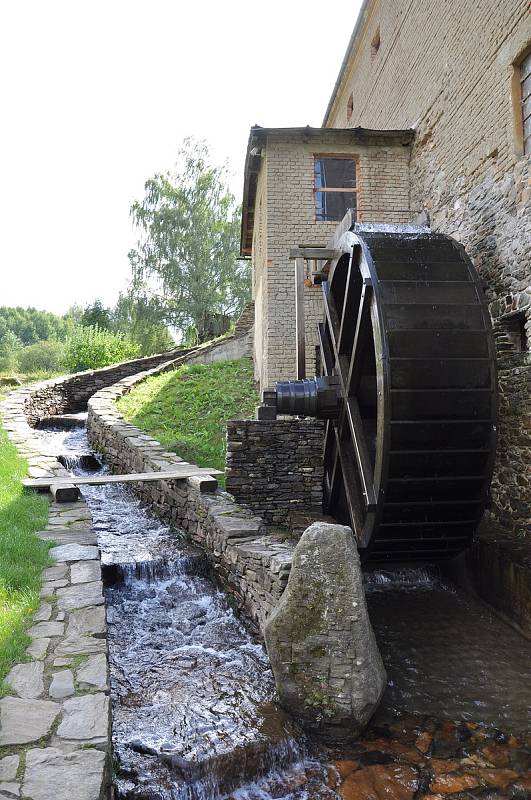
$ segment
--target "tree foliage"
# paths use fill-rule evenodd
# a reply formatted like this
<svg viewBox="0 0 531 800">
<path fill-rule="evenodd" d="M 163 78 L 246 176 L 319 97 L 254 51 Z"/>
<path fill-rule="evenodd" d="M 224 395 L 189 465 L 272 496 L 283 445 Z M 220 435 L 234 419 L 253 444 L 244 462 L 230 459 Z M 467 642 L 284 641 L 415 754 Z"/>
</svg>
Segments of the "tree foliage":
<svg viewBox="0 0 531 800">
<path fill-rule="evenodd" d="M 132 341 L 139 346 L 141 355 L 148 355 L 164 352 L 175 348 L 175 342 L 163 320 L 164 315 L 156 301 L 152 298 L 141 296 L 136 297 L 130 292 L 121 293 L 113 313 L 113 329 L 126 333 Z"/>
<path fill-rule="evenodd" d="M 54 339 L 64 341 L 74 327 L 74 321 L 67 316 L 61 317 L 50 312 L 40 311 L 34 308 L 10 307 L 0 306 L 0 338 L 10 330 L 24 346 L 43 340 Z"/>
<path fill-rule="evenodd" d="M 132 292 L 136 296 L 148 295 L 161 311 L 165 322 L 184 331 L 191 326 L 195 327 L 200 342 L 209 337 L 213 319 L 238 315 L 248 298 L 250 285 L 248 264 L 238 259 L 240 211 L 226 185 L 226 169 L 212 166 L 207 145 L 187 139 L 179 153 L 178 163 L 173 171 L 155 175 L 145 183 L 145 199 L 132 205 L 131 215 L 141 234 L 137 245 L 129 254 L 132 271 Z"/>
<path fill-rule="evenodd" d="M 100 330 L 110 330 L 112 325 L 111 318 L 111 312 L 105 307 L 100 299 L 96 299 L 93 303 L 86 306 L 81 316 L 80 323 L 85 327 L 93 327 L 97 326 Z"/>
<path fill-rule="evenodd" d="M 22 345 L 21 341 L 13 331 L 8 330 L 1 334 L 0 335 L 0 370 L 8 372 L 11 372 L 15 370 L 17 365 L 17 357 Z"/>
</svg>

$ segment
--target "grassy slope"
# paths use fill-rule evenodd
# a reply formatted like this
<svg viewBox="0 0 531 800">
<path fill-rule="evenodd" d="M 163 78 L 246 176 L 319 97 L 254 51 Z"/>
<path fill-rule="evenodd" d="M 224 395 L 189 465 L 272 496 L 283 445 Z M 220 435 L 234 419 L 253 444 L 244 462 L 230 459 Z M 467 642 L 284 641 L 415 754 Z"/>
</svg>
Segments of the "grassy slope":
<svg viewBox="0 0 531 800">
<path fill-rule="evenodd" d="M 236 361 L 222 362 L 206 365 L 186 365 L 174 371 L 150 378 L 118 401 L 118 407 L 125 418 L 157 439 L 169 450 L 174 451 L 184 459 L 202 466 L 225 470 L 225 422 L 230 419 L 251 417 L 258 400 L 253 377 L 253 365 L 251 359 L 241 359 Z"/>
<path fill-rule="evenodd" d="M 43 529 L 47 524 L 48 504 L 47 499 L 22 488 L 20 481 L 26 475 L 27 465 L 7 438 L 5 431 L 0 427 L 0 684 L 14 662 L 23 660 L 24 650 L 29 642 L 25 630 L 39 602 L 40 578 L 41 571 L 48 564 L 48 546 L 35 536 L 35 531 Z"/>
</svg>

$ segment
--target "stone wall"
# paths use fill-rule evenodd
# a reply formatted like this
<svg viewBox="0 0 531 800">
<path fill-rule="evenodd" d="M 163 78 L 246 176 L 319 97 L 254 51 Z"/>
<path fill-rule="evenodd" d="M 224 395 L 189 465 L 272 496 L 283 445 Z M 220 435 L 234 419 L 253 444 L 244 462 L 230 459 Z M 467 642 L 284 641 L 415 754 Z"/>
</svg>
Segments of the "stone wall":
<svg viewBox="0 0 531 800">
<path fill-rule="evenodd" d="M 297 515 L 310 514 L 316 519 L 322 516 L 324 423 L 318 420 L 304 420 L 292 418 L 269 421 L 258 420 L 228 421 L 227 429 L 226 487 L 236 500 L 250 508 L 268 523 L 288 527 L 297 526 Z"/>
<path fill-rule="evenodd" d="M 193 348 L 181 349 L 116 364 L 101 369 L 85 371 L 35 384 L 28 391 L 24 411 L 26 417 L 30 424 L 34 425 L 44 416 L 74 412 L 84 408 L 89 398 L 100 389 L 111 385 L 125 377 L 149 370 L 163 364 L 177 365 L 185 360 L 189 363 L 201 363 L 242 358 L 252 354 L 252 329 L 244 320 L 239 330 L 212 343 L 207 343 Z"/>
<path fill-rule="evenodd" d="M 125 362 L 96 370 L 91 370 L 57 378 L 32 385 L 26 392 L 26 401 L 24 405 L 24 414 L 30 424 L 34 425 L 42 418 L 46 416 L 75 412 L 85 407 L 89 397 L 103 387 L 111 385 L 122 378 L 132 374 L 150 369 L 162 363 L 181 359 L 194 351 L 189 349 L 175 351 Z"/>
<path fill-rule="evenodd" d="M 531 484 L 525 469 L 531 450 L 531 426 L 529 413 L 531 306 L 531 179 L 530 156 L 523 154 L 521 137 L 522 119 L 518 83 L 518 64 L 531 45 L 531 17 L 527 0 L 501 0 L 497 3 L 480 0 L 440 2 L 436 0 L 368 0 L 325 119 L 326 127 L 416 128 L 410 166 L 412 207 L 428 208 L 433 228 L 449 234 L 464 244 L 486 284 L 486 292 L 496 332 L 502 332 L 516 322 L 522 327 L 524 353 L 500 348 L 498 364 L 500 387 L 499 444 L 493 487 L 494 510 L 500 521 L 514 532 L 528 531 Z M 356 97 L 351 118 L 346 117 L 350 96 Z M 378 31 L 380 45 L 376 52 L 372 44 Z"/>
</svg>

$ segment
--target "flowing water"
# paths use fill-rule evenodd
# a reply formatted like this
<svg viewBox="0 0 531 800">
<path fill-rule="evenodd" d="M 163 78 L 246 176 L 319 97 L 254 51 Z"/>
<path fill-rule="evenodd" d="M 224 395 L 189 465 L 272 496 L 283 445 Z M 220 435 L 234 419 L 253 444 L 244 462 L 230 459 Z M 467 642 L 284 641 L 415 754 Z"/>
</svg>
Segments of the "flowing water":
<svg viewBox="0 0 531 800">
<path fill-rule="evenodd" d="M 116 765 L 115 794 L 121 800 L 209 800 L 230 795 L 237 800 L 268 800 L 275 797 L 296 800 L 330 800 L 337 798 L 338 772 L 329 766 L 332 755 L 316 748 L 274 702 L 274 682 L 263 646 L 251 638 L 209 576 L 204 555 L 188 546 L 184 536 L 158 521 L 124 486 L 112 485 L 82 488 L 98 535 L 106 583 L 113 718 L 113 743 Z M 419 569 L 397 572 L 375 572 L 366 576 L 367 602 L 389 678 L 389 686 L 376 719 L 376 726 L 392 722 L 403 712 L 482 723 L 517 731 L 530 727 L 531 687 L 528 678 L 531 645 L 477 602 L 449 586 L 429 572 Z M 62 430 L 41 431 L 49 454 L 60 455 L 66 467 L 77 474 L 106 467 L 88 458 L 90 451 L 84 429 Z"/>
</svg>

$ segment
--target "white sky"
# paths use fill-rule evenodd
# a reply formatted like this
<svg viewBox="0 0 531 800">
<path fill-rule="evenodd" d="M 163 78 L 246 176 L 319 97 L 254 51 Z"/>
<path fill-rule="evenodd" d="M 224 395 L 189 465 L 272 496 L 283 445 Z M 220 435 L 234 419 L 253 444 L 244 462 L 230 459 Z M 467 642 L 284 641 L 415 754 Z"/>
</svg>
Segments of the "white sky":
<svg viewBox="0 0 531 800">
<path fill-rule="evenodd" d="M 234 0 L 227 2 L 211 0 L 0 0 L 0 182 L 0 305 L 30 305 L 62 314 L 73 302 L 83 305 L 98 297 L 111 306 L 129 277 L 127 253 L 137 239 L 128 214 L 132 200 L 142 198 L 144 181 L 155 172 L 171 167 L 182 139 L 189 135 L 207 140 L 218 163 L 229 160 L 233 193 L 241 200 L 243 164 L 250 126 L 320 125 L 359 9 L 360 0 Z"/>
</svg>

